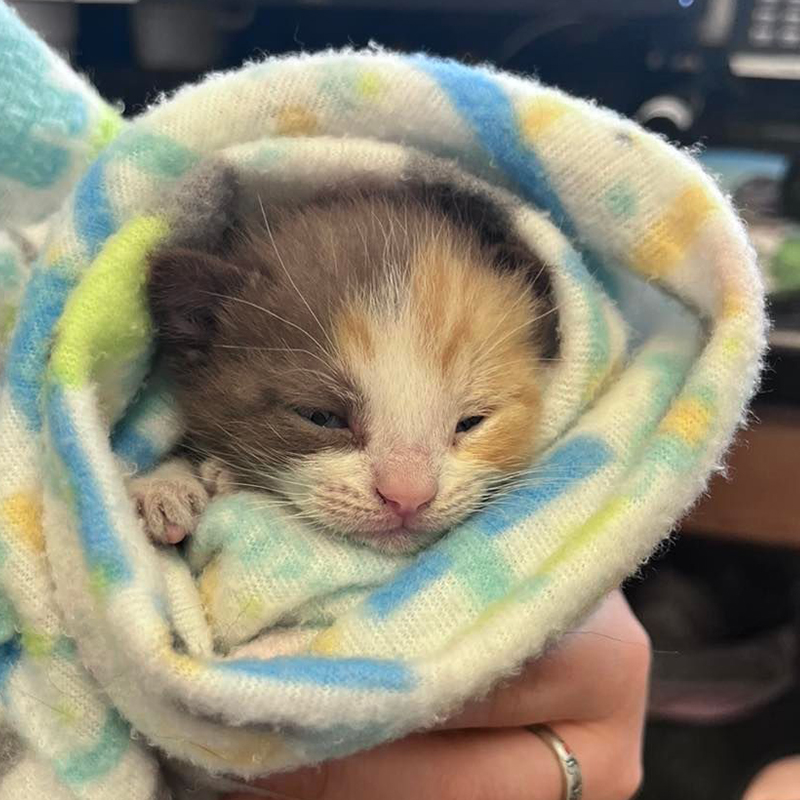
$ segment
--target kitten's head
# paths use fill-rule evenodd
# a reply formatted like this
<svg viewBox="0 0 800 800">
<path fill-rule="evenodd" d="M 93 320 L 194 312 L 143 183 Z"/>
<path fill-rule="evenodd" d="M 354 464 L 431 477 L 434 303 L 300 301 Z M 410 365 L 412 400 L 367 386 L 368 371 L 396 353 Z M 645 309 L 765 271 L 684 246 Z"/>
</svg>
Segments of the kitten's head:
<svg viewBox="0 0 800 800">
<path fill-rule="evenodd" d="M 542 268 L 531 255 L 492 240 L 487 219 L 469 220 L 464 213 L 443 213 L 441 205 L 412 194 L 344 195 L 291 210 L 269 209 L 264 223 L 235 231 L 223 257 L 182 249 L 163 250 L 153 258 L 148 296 L 168 366 L 174 373 L 191 448 L 225 461 L 242 488 L 267 488 L 281 495 L 300 518 L 388 551 L 401 552 L 419 548 L 478 508 L 492 490 L 524 470 L 535 454 L 545 368 L 542 362 L 551 307 L 536 286 Z"/>
</svg>

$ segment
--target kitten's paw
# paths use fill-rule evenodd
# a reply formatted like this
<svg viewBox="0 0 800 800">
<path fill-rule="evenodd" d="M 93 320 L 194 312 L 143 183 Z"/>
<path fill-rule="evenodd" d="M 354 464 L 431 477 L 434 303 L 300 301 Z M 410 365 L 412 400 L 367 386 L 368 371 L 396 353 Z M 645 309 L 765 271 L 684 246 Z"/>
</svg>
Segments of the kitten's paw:
<svg viewBox="0 0 800 800">
<path fill-rule="evenodd" d="M 200 478 L 209 496 L 213 497 L 217 495 L 231 493 L 234 489 L 233 475 L 224 463 L 214 458 L 209 458 L 202 462 L 199 467 L 199 472 Z"/>
<path fill-rule="evenodd" d="M 138 513 L 144 524 L 146 533 L 155 542 L 175 545 L 194 532 L 199 517 L 206 507 L 209 497 L 203 485 L 190 471 L 179 468 L 171 470 L 167 467 L 162 467 L 147 475 L 132 479 L 129 486 L 129 490 L 136 504 Z"/>
</svg>

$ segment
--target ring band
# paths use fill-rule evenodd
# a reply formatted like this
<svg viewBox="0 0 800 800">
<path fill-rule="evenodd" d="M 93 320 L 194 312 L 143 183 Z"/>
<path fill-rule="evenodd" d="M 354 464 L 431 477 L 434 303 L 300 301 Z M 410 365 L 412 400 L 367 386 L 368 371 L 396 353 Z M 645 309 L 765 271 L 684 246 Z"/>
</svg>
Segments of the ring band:
<svg viewBox="0 0 800 800">
<path fill-rule="evenodd" d="M 578 760 L 563 740 L 548 726 L 543 724 L 530 726 L 527 729 L 541 739 L 557 757 L 563 778 L 564 793 L 563 800 L 581 800 L 583 792 L 583 783 L 581 770 Z"/>
</svg>

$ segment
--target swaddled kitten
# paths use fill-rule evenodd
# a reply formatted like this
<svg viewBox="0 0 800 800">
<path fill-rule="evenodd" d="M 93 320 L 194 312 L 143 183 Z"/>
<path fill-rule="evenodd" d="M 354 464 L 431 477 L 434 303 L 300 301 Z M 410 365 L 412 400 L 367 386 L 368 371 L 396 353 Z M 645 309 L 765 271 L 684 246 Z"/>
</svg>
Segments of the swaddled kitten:
<svg viewBox="0 0 800 800">
<path fill-rule="evenodd" d="M 265 208 L 262 221 L 234 225 L 218 254 L 182 249 L 164 249 L 153 256 L 147 293 L 166 370 L 171 374 L 186 425 L 184 457 L 173 459 L 131 485 L 147 530 L 157 541 L 176 542 L 191 532 L 211 493 L 239 489 L 269 491 L 308 523 L 390 552 L 412 552 L 477 510 L 497 487 L 508 482 L 530 465 L 536 450 L 546 356 L 553 344 L 554 314 L 543 266 L 519 242 L 510 241 L 500 214 L 486 201 L 439 187 L 338 193 L 293 207 Z"/>
</svg>

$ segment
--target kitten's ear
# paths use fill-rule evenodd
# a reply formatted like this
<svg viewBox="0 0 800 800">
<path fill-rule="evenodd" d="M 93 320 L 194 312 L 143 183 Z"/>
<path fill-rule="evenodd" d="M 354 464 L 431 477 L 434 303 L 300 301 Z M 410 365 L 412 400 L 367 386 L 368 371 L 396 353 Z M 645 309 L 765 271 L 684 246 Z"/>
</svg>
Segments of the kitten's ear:
<svg viewBox="0 0 800 800">
<path fill-rule="evenodd" d="M 244 273 L 232 263 L 211 254 L 187 248 L 176 247 L 159 250 L 151 257 L 147 291 L 149 306 L 160 344 L 174 355 L 183 355 L 187 361 L 198 362 L 207 350 L 217 330 L 219 313 L 225 298 L 237 292 L 245 281 Z"/>
</svg>

